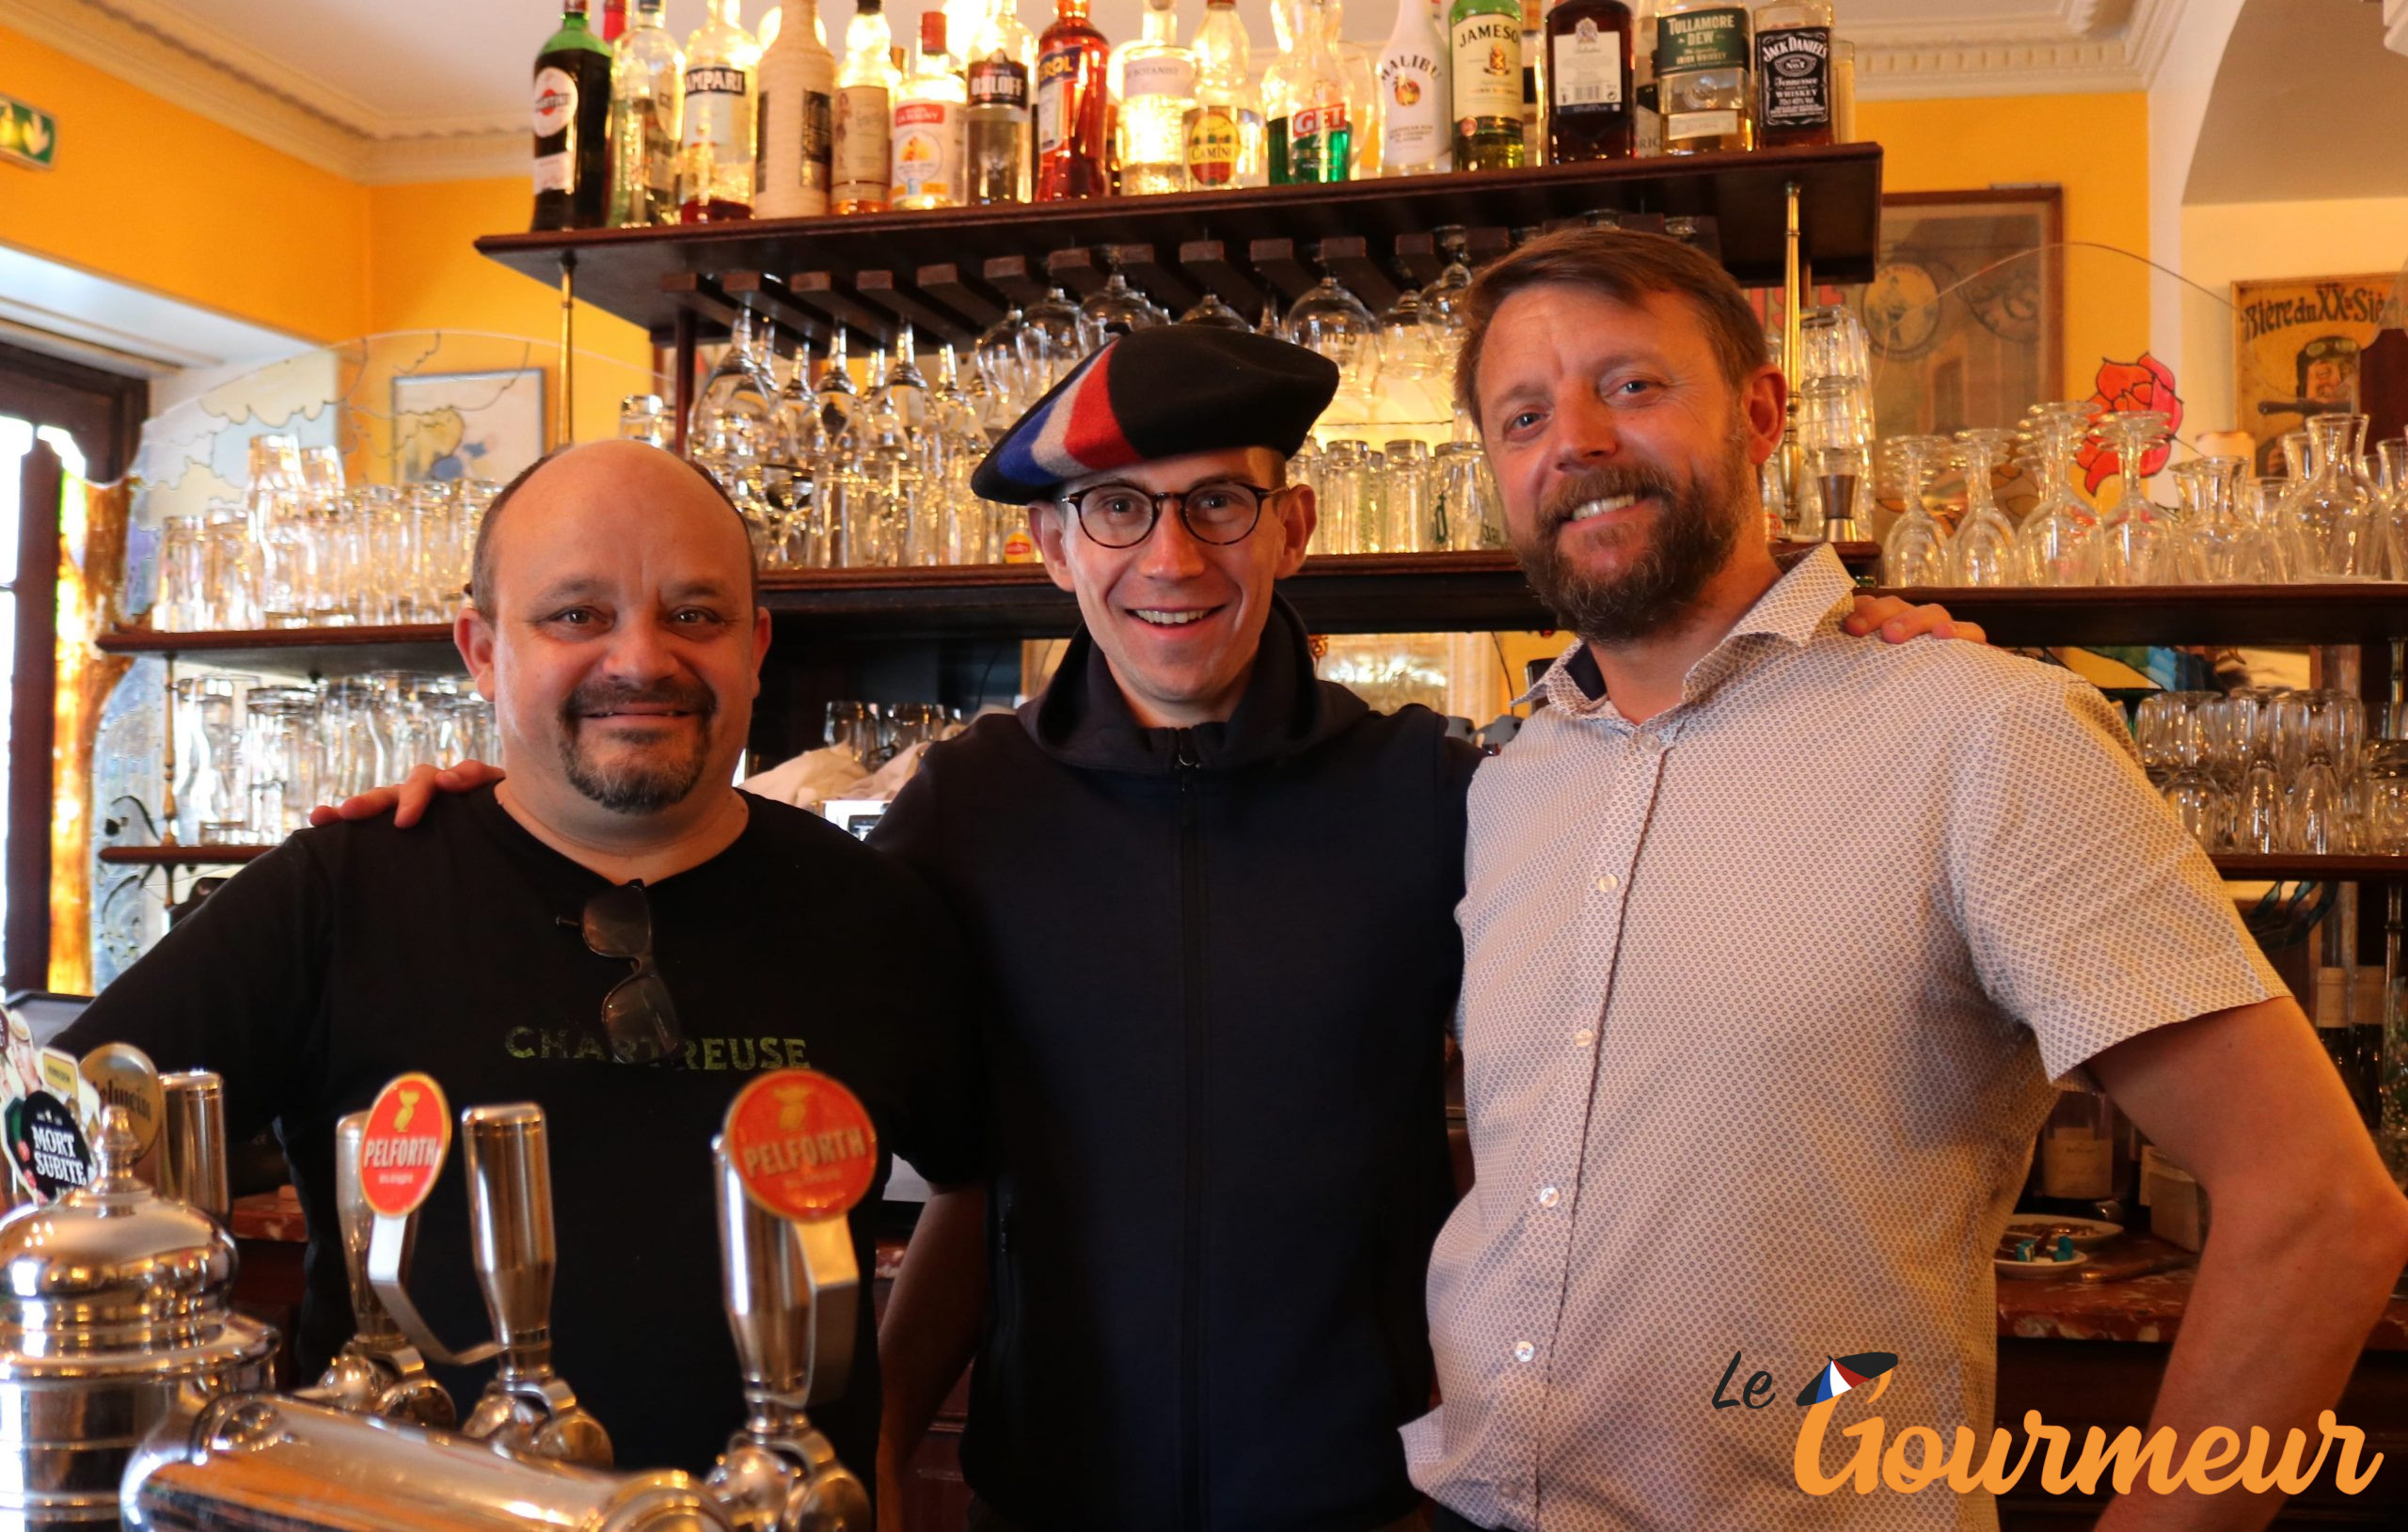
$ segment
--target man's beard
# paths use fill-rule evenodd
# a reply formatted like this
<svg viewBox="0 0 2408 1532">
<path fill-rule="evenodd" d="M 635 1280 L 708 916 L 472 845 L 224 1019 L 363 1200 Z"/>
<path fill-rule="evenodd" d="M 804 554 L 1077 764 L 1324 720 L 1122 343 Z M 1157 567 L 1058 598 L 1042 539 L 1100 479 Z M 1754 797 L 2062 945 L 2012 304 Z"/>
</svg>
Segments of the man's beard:
<svg viewBox="0 0 2408 1532">
<path fill-rule="evenodd" d="M 717 700 L 700 682 L 671 680 L 645 688 L 594 682 L 578 687 L 561 707 L 560 752 L 566 779 L 577 791 L 602 808 L 627 814 L 651 813 L 682 801 L 700 782 L 708 765 L 708 749 Z M 648 746 L 629 741 L 609 765 L 594 759 L 585 749 L 581 726 L 587 715 L 636 704 L 673 707 L 693 715 L 691 745 L 682 749 L 671 743 Z M 663 719 L 658 726 L 672 731 L 688 727 L 687 720 Z"/>
<path fill-rule="evenodd" d="M 1561 482 L 1545 497 L 1530 532 L 1512 539 L 1518 561 L 1536 595 L 1584 640 L 1611 646 L 1671 630 L 1694 607 L 1709 580 L 1726 564 L 1748 516 L 1743 487 L 1749 468 L 1744 424 L 1735 424 L 1719 471 L 1709 480 L 1682 482 L 1650 463 L 1597 467 Z M 1583 571 L 1563 549 L 1559 536 L 1576 510 L 1589 501 L 1622 495 L 1654 498 L 1656 505 L 1650 525 L 1620 527 L 1611 535 L 1621 546 L 1644 538 L 1644 548 L 1619 573 L 1603 576 Z"/>
</svg>

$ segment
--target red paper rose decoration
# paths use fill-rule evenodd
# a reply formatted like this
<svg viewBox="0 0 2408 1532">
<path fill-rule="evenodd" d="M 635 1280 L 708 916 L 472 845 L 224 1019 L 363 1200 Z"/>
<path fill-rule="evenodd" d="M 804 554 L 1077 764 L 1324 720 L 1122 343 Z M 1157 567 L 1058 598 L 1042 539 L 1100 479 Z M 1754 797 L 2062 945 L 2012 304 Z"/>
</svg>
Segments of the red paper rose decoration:
<svg viewBox="0 0 2408 1532">
<path fill-rule="evenodd" d="M 2176 391 L 2174 375 L 2162 363 L 2145 352 L 2136 362 L 2102 361 L 2097 374 L 2095 391 L 2090 400 L 2097 415 L 2127 411 L 2160 411 L 2167 416 L 2169 431 L 2178 433 L 2183 416 L 2183 403 Z M 2085 492 L 2095 494 L 2101 483 L 2120 471 L 2117 454 L 2094 441 L 2084 443 L 2075 460 L 2083 470 Z M 2172 450 L 2172 436 L 2145 455 L 2141 466 L 2144 478 L 2161 471 Z"/>
</svg>

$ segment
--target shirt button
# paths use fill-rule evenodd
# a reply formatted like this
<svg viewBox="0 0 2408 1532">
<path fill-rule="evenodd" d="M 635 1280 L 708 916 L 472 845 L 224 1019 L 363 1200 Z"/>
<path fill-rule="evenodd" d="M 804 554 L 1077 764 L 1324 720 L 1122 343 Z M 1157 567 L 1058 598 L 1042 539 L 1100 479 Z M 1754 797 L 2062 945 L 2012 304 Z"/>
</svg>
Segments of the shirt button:
<svg viewBox="0 0 2408 1532">
<path fill-rule="evenodd" d="M 1541 1207 L 1552 1208 L 1560 1202 L 1560 1194 L 1557 1187 L 1551 1185 L 1541 1188 L 1536 1194 L 1536 1200 Z"/>
<path fill-rule="evenodd" d="M 1594 888 L 1601 892 L 1611 892 L 1619 886 L 1619 878 L 1616 875 L 1607 874 L 1595 879 Z"/>
<path fill-rule="evenodd" d="M 1527 1364 L 1531 1361 L 1535 1354 L 1535 1346 L 1527 1340 L 1516 1343 L 1513 1349 L 1513 1354 L 1515 1362 Z"/>
<path fill-rule="evenodd" d="M 1584 1027 L 1576 1030 L 1573 1035 L 1573 1040 L 1576 1047 L 1584 1048 L 1591 1046 L 1593 1042 L 1595 1034 L 1592 1028 Z"/>
</svg>

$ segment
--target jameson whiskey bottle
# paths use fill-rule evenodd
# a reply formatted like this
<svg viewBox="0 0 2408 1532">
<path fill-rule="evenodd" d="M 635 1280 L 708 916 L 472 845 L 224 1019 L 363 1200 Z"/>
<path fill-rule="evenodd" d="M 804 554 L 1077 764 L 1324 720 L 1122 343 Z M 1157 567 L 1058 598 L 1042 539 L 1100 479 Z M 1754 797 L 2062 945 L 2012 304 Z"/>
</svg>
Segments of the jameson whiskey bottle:
<svg viewBox="0 0 2408 1532">
<path fill-rule="evenodd" d="M 1759 147 L 1771 148 L 1829 144 L 1836 141 L 1836 105 L 1834 87 L 1831 7 L 1823 0 L 1782 0 L 1758 7 L 1755 12 L 1754 71 L 1756 86 L 1756 136 Z"/>
<path fill-rule="evenodd" d="M 814 216 L 828 213 L 835 68 L 833 55 L 818 36 L 816 0 L 784 0 L 778 35 L 763 55 L 759 68 L 760 122 L 754 212 L 762 218 Z"/>
<path fill-rule="evenodd" d="M 847 50 L 832 111 L 831 192 L 832 211 L 841 214 L 883 212 L 890 206 L 890 142 L 893 104 L 901 75 L 891 58 L 892 35 L 879 0 L 858 0 L 855 15 L 848 24 Z"/>
<path fill-rule="evenodd" d="M 1656 72 L 1663 118 L 1664 153 L 1680 154 L 1748 150 L 1753 147 L 1751 95 L 1749 11 L 1741 7 L 1710 4 L 1707 0 L 1662 0 L 1658 7 Z"/>
<path fill-rule="evenodd" d="M 1527 163 L 1522 114 L 1523 83 L 1522 14 L 1519 0 L 1453 0 L 1450 14 L 1452 156 L 1455 168 L 1468 170 L 1519 168 Z"/>
<path fill-rule="evenodd" d="M 684 54 L 663 25 L 664 0 L 635 0 L 630 24 L 613 45 L 611 86 L 611 226 L 616 227 L 664 225 L 678 221 L 676 170 Z"/>
<path fill-rule="evenodd" d="M 737 19 L 739 0 L 709 0 L 709 13 L 688 41 L 679 175 L 682 222 L 694 223 L 750 218 L 755 149 L 754 71 L 759 58 L 758 46 Z"/>
<path fill-rule="evenodd" d="M 1110 103 L 1107 81 L 1109 49 L 1102 34 L 1088 22 L 1088 0 L 1057 0 L 1056 19 L 1039 38 L 1035 118 L 1038 162 L 1036 200 L 1044 201 L 1101 197 L 1109 195 Z"/>
<path fill-rule="evenodd" d="M 1453 168 L 1447 46 L 1434 0 L 1399 0 L 1396 23 L 1378 60 L 1378 82 L 1382 99 L 1383 176 L 1391 177 L 1444 172 Z"/>
<path fill-rule="evenodd" d="M 973 205 L 1025 203 L 1032 196 L 1031 80 L 1034 39 L 1015 14 L 1015 0 L 992 0 L 968 44 L 965 150 L 968 201 Z"/>
<path fill-rule="evenodd" d="M 1196 67 L 1196 101 L 1185 123 L 1188 184 L 1193 188 L 1264 185 L 1268 180 L 1263 107 L 1253 81 L 1249 39 L 1232 0 L 1209 0 L 1206 17 L 1192 44 Z"/>
<path fill-rule="evenodd" d="M 562 24 L 536 57 L 532 76 L 534 159 L 532 231 L 598 228 L 606 224 L 610 208 L 610 115 L 612 59 L 609 47 L 587 28 L 587 0 L 564 0 Z"/>
<path fill-rule="evenodd" d="M 1633 155 L 1633 16 L 1624 0 L 1559 0 L 1545 20 L 1546 77 L 1548 91 L 1545 126 L 1549 164 L 1624 158 Z"/>
</svg>

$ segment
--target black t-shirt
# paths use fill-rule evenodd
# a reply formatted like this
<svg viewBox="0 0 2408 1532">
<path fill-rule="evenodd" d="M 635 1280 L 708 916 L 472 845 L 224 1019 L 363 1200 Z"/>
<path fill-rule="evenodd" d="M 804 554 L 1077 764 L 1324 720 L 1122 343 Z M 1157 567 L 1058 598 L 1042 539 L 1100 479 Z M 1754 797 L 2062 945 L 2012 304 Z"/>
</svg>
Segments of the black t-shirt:
<svg viewBox="0 0 2408 1532">
<path fill-rule="evenodd" d="M 78 1053 L 112 1039 L 139 1044 L 163 1069 L 207 1066 L 226 1076 L 230 1131 L 239 1139 L 275 1123 L 309 1219 L 309 1293 L 297 1343 L 307 1382 L 351 1333 L 351 1317 L 331 1189 L 333 1124 L 405 1069 L 430 1072 L 459 1108 L 530 1099 L 547 1112 L 559 1260 L 552 1307 L 556 1366 L 612 1435 L 622 1465 L 706 1468 L 744 1413 L 723 1303 L 708 1147 L 733 1095 L 752 1073 L 795 1064 L 835 1076 L 864 1100 L 881 1140 L 878 1180 L 851 1221 L 863 1291 L 850 1387 L 812 1417 L 864 1480 L 873 1466 L 879 1403 L 870 1308 L 871 1218 L 895 1152 L 940 1184 L 976 1178 L 984 1161 L 962 1014 L 969 998 L 954 925 L 911 871 L 804 811 L 748 796 L 749 824 L 733 845 L 705 863 L 647 887 L 657 956 L 689 1042 L 674 1063 L 634 1066 L 610 1060 L 599 1020 L 603 997 L 632 967 L 586 949 L 576 918 L 607 880 L 535 840 L 486 790 L 436 801 L 421 825 L 401 831 L 385 819 L 304 830 L 234 877 L 101 995 L 61 1041 Z M 420 1220 L 411 1294 L 441 1339 L 457 1348 L 491 1335 L 473 1271 L 458 1145 Z M 448 1376 L 465 1415 L 483 1377 Z"/>
</svg>

